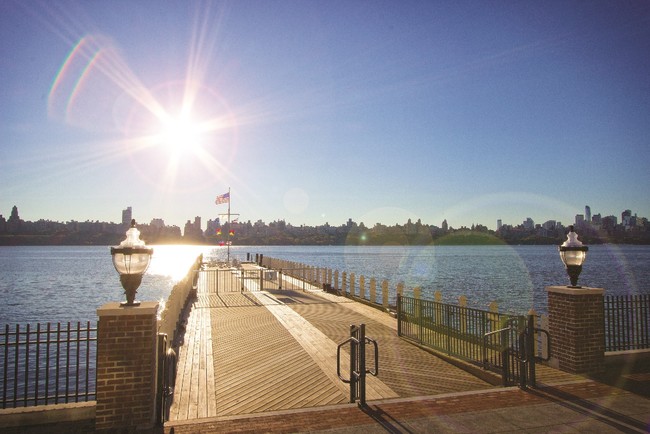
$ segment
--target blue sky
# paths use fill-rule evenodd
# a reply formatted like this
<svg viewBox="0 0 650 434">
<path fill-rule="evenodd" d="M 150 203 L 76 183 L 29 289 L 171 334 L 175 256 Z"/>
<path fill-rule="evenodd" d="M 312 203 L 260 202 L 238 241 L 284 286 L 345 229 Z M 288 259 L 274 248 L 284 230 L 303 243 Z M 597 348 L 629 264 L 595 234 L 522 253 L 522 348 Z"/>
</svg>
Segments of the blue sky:
<svg viewBox="0 0 650 434">
<path fill-rule="evenodd" d="M 343 224 L 349 218 L 372 227 L 377 222 L 390 225 L 412 219 L 439 226 L 444 218 L 454 227 L 479 223 L 495 229 L 497 218 L 514 225 L 531 216 L 538 224 L 553 218 L 567 224 L 589 204 L 593 213 L 619 215 L 625 209 L 650 218 L 650 3 L 643 1 L 564 1 L 526 2 L 504 1 L 247 1 L 225 2 L 169 1 L 0 1 L 0 213 L 7 217 L 16 204 L 23 219 L 120 221 L 122 209 L 132 205 L 135 219 L 146 223 L 155 217 L 180 226 L 199 215 L 205 222 L 228 209 L 214 204 L 215 196 L 231 189 L 233 212 L 241 213 L 241 220 L 286 221 L 295 225 Z"/>
</svg>

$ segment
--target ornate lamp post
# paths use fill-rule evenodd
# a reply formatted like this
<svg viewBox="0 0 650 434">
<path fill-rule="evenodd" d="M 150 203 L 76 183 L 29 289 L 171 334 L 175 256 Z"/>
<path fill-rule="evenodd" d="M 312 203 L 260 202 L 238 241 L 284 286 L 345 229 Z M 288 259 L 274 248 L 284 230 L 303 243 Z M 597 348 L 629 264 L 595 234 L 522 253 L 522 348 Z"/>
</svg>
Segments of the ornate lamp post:
<svg viewBox="0 0 650 434">
<path fill-rule="evenodd" d="M 137 306 L 141 303 L 135 301 L 135 297 L 137 290 L 141 283 L 143 274 L 145 273 L 150 263 L 151 257 L 154 249 L 146 247 L 144 241 L 140 240 L 140 231 L 135 227 L 137 223 L 133 219 L 131 222 L 131 228 L 126 231 L 126 239 L 122 241 L 118 247 L 111 247 L 111 253 L 114 267 L 120 275 L 120 280 L 125 292 L 126 298 L 126 302 L 122 302 L 120 306 Z"/>
<path fill-rule="evenodd" d="M 570 279 L 571 285 L 568 287 L 575 288 L 580 288 L 582 287 L 577 285 L 578 278 L 582 270 L 582 266 L 586 258 L 586 252 L 588 251 L 588 247 L 583 245 L 578 239 L 573 226 L 569 226 L 569 232 L 567 236 L 567 240 L 560 246 L 558 247 L 561 259 L 565 266 Z"/>
</svg>

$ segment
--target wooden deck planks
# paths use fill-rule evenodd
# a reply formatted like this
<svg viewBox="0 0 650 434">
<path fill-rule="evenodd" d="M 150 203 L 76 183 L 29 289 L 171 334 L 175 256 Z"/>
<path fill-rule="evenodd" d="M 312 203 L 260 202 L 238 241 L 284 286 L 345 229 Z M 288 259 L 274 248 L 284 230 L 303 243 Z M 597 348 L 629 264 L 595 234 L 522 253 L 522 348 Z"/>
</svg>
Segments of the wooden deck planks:
<svg viewBox="0 0 650 434">
<path fill-rule="evenodd" d="M 434 394 L 462 390 L 474 390 L 490 386 L 459 369 L 455 370 L 435 363 L 445 363 L 398 338 L 395 333 L 396 321 L 386 314 L 344 298 L 321 292 L 280 290 L 257 291 L 258 280 L 252 279 L 246 283 L 250 291 L 213 293 L 199 279 L 199 293 L 188 320 L 184 346 L 180 349 L 176 387 L 170 418 L 176 420 L 235 415 L 340 404 L 348 402 L 349 387 L 338 378 L 336 371 L 337 344 L 349 338 L 349 324 L 367 323 L 367 334 L 380 342 L 380 378 L 367 376 L 367 400 Z M 347 378 L 349 357 L 347 345 L 342 352 L 342 375 Z M 233 285 L 240 285 L 240 280 L 233 280 Z"/>
<path fill-rule="evenodd" d="M 239 306 L 238 307 L 219 309 L 213 317 L 214 339 L 213 348 L 217 404 L 217 411 L 220 416 L 241 414 L 335 404 L 346 402 L 345 397 L 339 390 L 320 370 L 291 335 L 265 307 Z M 244 329 L 247 333 L 240 333 Z"/>
<path fill-rule="evenodd" d="M 271 294 L 256 294 L 261 303 L 264 303 L 267 308 L 284 326 L 307 352 L 331 381 L 335 383 L 344 394 L 349 392 L 349 387 L 339 379 L 336 369 L 337 365 L 337 343 L 332 340 L 295 311 L 288 306 L 279 301 L 277 297 Z M 393 398 L 399 396 L 376 377 L 368 376 L 366 382 L 367 400 Z M 342 352 L 341 361 L 350 360 L 346 352 Z M 344 367 L 349 366 L 343 363 Z"/>
<path fill-rule="evenodd" d="M 180 349 L 177 370 L 178 374 L 174 391 L 174 399 L 170 409 L 170 420 L 181 420 L 216 416 L 214 377 L 214 367 L 212 363 L 212 342 L 210 322 L 210 309 L 194 308 L 188 319 L 184 344 Z"/>
<path fill-rule="evenodd" d="M 366 323 L 366 333 L 379 343 L 379 378 L 402 397 L 421 396 L 452 392 L 483 389 L 493 387 L 461 369 L 455 368 L 438 358 L 400 339 L 395 333 L 397 320 L 373 308 L 357 303 L 336 303 L 336 309 L 330 304 L 314 301 L 289 305 L 299 315 L 329 337 L 332 341 L 341 342 L 349 336 L 349 324 Z M 316 293 L 308 295 L 318 300 L 330 300 L 334 302 L 340 297 L 325 293 Z"/>
</svg>

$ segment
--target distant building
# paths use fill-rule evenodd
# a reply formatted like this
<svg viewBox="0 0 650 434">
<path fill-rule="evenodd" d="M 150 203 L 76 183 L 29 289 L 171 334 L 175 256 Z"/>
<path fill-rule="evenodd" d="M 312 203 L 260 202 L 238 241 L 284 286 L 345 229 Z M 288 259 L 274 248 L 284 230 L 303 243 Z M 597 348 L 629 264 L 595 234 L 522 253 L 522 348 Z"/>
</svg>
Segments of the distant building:
<svg viewBox="0 0 650 434">
<path fill-rule="evenodd" d="M 592 218 L 590 206 L 586 205 L 585 208 L 585 220 L 587 223 L 591 223 L 592 222 Z"/>
<path fill-rule="evenodd" d="M 543 223 L 542 227 L 547 230 L 554 230 L 556 227 L 556 221 L 554 220 L 550 220 Z"/>
<path fill-rule="evenodd" d="M 497 231 L 501 229 L 503 225 L 502 223 L 502 219 L 497 219 Z"/>
<path fill-rule="evenodd" d="M 443 232 L 447 232 L 448 230 L 448 224 L 446 219 L 444 219 L 441 225 L 441 227 Z"/>
<path fill-rule="evenodd" d="M 605 230 L 609 231 L 613 231 L 617 225 L 617 217 L 615 216 L 608 216 L 602 218 L 602 228 Z"/>
<path fill-rule="evenodd" d="M 575 217 L 575 222 L 574 222 L 576 226 L 583 226 L 585 221 L 585 216 L 582 214 L 577 214 Z"/>
<path fill-rule="evenodd" d="M 599 212 L 598 214 L 594 214 L 591 218 L 591 224 L 595 229 L 600 230 L 601 226 L 602 228 L 603 220 Z"/>
<path fill-rule="evenodd" d="M 152 227 L 159 228 L 161 229 L 165 227 L 165 224 L 163 219 L 157 218 L 153 218 L 155 219 L 152 219 L 150 224 Z"/>
<path fill-rule="evenodd" d="M 216 234 L 217 230 L 221 225 L 219 217 L 218 217 L 214 220 L 208 220 L 207 222 L 205 234 L 207 236 L 213 236 Z"/>
<path fill-rule="evenodd" d="M 193 223 L 188 219 L 185 225 L 183 236 L 187 238 L 202 238 L 203 235 L 201 227 L 201 217 L 196 216 Z"/>
<path fill-rule="evenodd" d="M 536 227 L 532 218 L 528 217 L 522 224 L 523 228 L 527 230 L 532 230 Z"/>
<path fill-rule="evenodd" d="M 122 225 L 129 226 L 131 223 L 133 217 L 132 216 L 132 207 L 128 206 L 125 210 L 122 211 Z"/>
<path fill-rule="evenodd" d="M 6 223 L 6 228 L 7 232 L 12 233 L 17 233 L 20 231 L 22 222 L 19 216 L 17 206 L 14 205 L 11 212 L 10 216 Z"/>
<path fill-rule="evenodd" d="M 628 227 L 633 225 L 631 223 L 632 219 L 632 214 L 630 209 L 623 211 L 621 217 L 621 223 L 624 227 Z"/>
</svg>

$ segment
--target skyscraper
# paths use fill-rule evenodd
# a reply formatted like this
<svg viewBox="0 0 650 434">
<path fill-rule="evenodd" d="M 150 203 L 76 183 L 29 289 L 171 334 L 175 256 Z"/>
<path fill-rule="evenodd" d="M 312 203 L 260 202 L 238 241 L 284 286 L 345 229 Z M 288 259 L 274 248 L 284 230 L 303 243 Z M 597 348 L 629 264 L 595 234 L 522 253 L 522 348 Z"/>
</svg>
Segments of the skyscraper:
<svg viewBox="0 0 650 434">
<path fill-rule="evenodd" d="M 127 226 L 131 226 L 130 225 L 132 218 L 132 207 L 128 206 L 125 210 L 122 211 L 122 224 Z"/>
<path fill-rule="evenodd" d="M 585 208 L 585 220 L 589 225 L 592 221 L 592 218 L 590 206 L 586 205 Z"/>
</svg>

